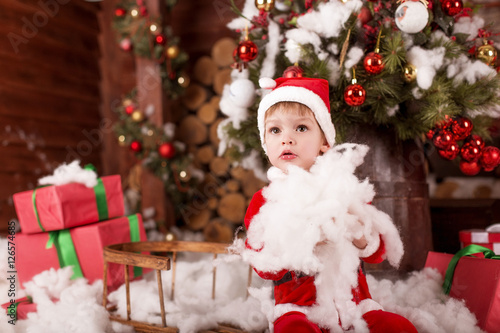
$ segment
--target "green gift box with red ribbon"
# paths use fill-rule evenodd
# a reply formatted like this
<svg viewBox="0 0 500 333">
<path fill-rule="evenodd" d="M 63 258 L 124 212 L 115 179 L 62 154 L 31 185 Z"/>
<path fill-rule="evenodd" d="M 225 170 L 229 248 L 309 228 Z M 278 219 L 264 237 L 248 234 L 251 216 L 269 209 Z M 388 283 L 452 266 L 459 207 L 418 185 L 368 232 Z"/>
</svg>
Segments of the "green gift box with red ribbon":
<svg viewBox="0 0 500 333">
<path fill-rule="evenodd" d="M 65 229 L 105 220 L 124 215 L 124 203 L 120 175 L 114 175 L 98 178 L 96 187 L 88 187 L 79 183 L 74 183 L 41 187 L 34 190 L 17 193 L 12 196 L 22 232 L 26 234 L 31 234 Z"/>
<path fill-rule="evenodd" d="M 500 260 L 500 256 L 497 256 L 492 250 L 485 247 L 473 244 L 463 248 L 454 255 L 429 251 L 425 266 L 437 269 L 444 279 L 443 287 L 443 291 L 452 297 L 463 300 L 470 311 L 475 314 L 479 327 L 489 333 L 496 333 L 500 332 Z"/>
<path fill-rule="evenodd" d="M 73 278 L 85 277 L 91 284 L 94 280 L 103 279 L 103 250 L 105 246 L 120 243 L 140 241 L 147 241 L 141 214 L 135 214 L 74 228 L 35 234 L 27 234 L 21 233 L 17 234 L 15 239 L 16 247 L 16 268 L 20 284 L 30 281 L 35 275 L 52 268 L 56 269 L 68 266 L 73 266 Z M 120 286 L 124 281 L 125 274 L 122 266 L 110 263 L 108 273 L 108 289 L 113 290 Z M 140 277 L 144 271 L 139 267 L 130 267 L 129 277 Z"/>
</svg>

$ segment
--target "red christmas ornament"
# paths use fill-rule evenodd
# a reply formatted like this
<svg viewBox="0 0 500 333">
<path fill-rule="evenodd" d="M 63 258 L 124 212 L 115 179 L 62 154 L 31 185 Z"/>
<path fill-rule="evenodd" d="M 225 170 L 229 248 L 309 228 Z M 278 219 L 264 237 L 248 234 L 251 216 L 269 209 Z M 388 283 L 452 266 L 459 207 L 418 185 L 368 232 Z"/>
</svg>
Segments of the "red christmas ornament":
<svg viewBox="0 0 500 333">
<path fill-rule="evenodd" d="M 358 19 L 361 23 L 363 25 L 367 24 L 367 23 L 373 19 L 373 17 L 369 8 L 365 6 L 363 6 L 360 10 L 360 11 L 358 15 Z"/>
<path fill-rule="evenodd" d="M 500 165 L 500 149 L 496 147 L 492 146 L 488 146 L 483 149 L 480 157 L 479 160 L 480 165 L 484 168 L 485 171 L 491 171 L 499 165 Z"/>
<path fill-rule="evenodd" d="M 125 108 L 125 112 L 129 115 L 131 115 L 135 109 L 135 105 L 131 104 L 129 106 L 128 104 Z"/>
<path fill-rule="evenodd" d="M 166 43 L 166 39 L 165 35 L 164 35 L 160 33 L 161 34 L 156 35 L 155 38 L 155 43 L 159 45 L 165 45 Z"/>
<path fill-rule="evenodd" d="M 439 149 L 444 149 L 451 145 L 452 143 L 456 143 L 454 142 L 452 133 L 447 130 L 442 129 L 444 130 L 441 130 L 437 131 L 432 140 L 435 146 Z"/>
<path fill-rule="evenodd" d="M 354 79 L 352 84 L 348 85 L 345 90 L 344 93 L 344 99 L 347 104 L 351 106 L 359 106 L 363 104 L 366 98 L 366 92 L 364 88 L 360 85 L 356 83 L 355 79 Z"/>
<path fill-rule="evenodd" d="M 458 118 L 451 121 L 451 130 L 454 135 L 454 139 L 457 141 L 463 140 L 471 134 L 473 127 L 472 121 L 467 118 L 461 117 Z"/>
<path fill-rule="evenodd" d="M 133 152 L 138 153 L 142 151 L 142 145 L 140 141 L 135 140 L 131 142 L 130 147 L 130 148 Z"/>
<path fill-rule="evenodd" d="M 436 129 L 431 129 L 425 134 L 426 136 L 426 137 L 428 140 L 432 140 L 436 132 Z"/>
<path fill-rule="evenodd" d="M 245 62 L 248 62 L 253 60 L 257 57 L 258 51 L 258 49 L 255 43 L 249 40 L 245 40 L 240 42 L 236 50 L 236 54 L 238 58 Z"/>
<path fill-rule="evenodd" d="M 470 143 L 480 148 L 480 149 L 484 148 L 485 144 L 483 139 L 478 135 L 475 134 L 468 137 L 464 140 L 464 144 Z"/>
<path fill-rule="evenodd" d="M 146 17 L 148 14 L 147 8 L 145 6 L 141 6 L 139 10 L 140 15 L 144 17 Z"/>
<path fill-rule="evenodd" d="M 119 44 L 122 50 L 126 51 L 130 51 L 132 48 L 132 42 L 129 38 L 125 38 L 121 40 Z"/>
<path fill-rule="evenodd" d="M 175 147 L 171 142 L 166 142 L 168 143 L 163 143 L 159 145 L 158 150 L 159 155 L 163 158 L 169 159 L 173 157 L 174 157 L 176 152 Z"/>
<path fill-rule="evenodd" d="M 119 17 L 123 17 L 128 12 L 123 8 L 120 7 L 115 9 L 115 16 Z"/>
<path fill-rule="evenodd" d="M 383 70 L 384 66 L 383 62 L 382 57 L 379 53 L 375 52 L 371 52 L 367 54 L 367 55 L 364 59 L 364 67 L 365 69 L 368 73 L 373 75 L 378 74 Z"/>
<path fill-rule="evenodd" d="M 471 143 L 464 143 L 460 150 L 460 154 L 463 159 L 468 162 L 474 162 L 478 160 L 481 154 L 481 148 Z"/>
<path fill-rule="evenodd" d="M 302 75 L 304 71 L 301 67 L 294 65 L 295 66 L 291 66 L 287 67 L 283 73 L 282 77 L 287 78 L 291 78 L 302 77 Z"/>
<path fill-rule="evenodd" d="M 438 149 L 438 152 L 440 156 L 446 159 L 451 160 L 455 159 L 458 155 L 460 152 L 460 146 L 455 142 L 452 143 L 443 149 Z"/>
<path fill-rule="evenodd" d="M 446 15 L 453 16 L 454 16 L 460 13 L 463 9 L 463 2 L 460 0 L 443 0 L 441 3 L 441 7 L 443 11 Z"/>
<path fill-rule="evenodd" d="M 464 173 L 466 175 L 473 176 L 479 173 L 481 169 L 481 166 L 476 162 L 469 162 L 462 160 L 461 160 L 459 164 L 459 167 L 463 174 Z"/>
</svg>

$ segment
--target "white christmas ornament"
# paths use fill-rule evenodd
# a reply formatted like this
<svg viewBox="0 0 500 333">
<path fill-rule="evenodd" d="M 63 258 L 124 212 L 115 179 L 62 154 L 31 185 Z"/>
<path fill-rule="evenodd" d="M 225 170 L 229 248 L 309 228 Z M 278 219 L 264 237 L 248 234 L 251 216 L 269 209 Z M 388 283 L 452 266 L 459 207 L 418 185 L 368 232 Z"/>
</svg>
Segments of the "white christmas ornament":
<svg viewBox="0 0 500 333">
<path fill-rule="evenodd" d="M 411 1 L 406 1 L 400 4 L 396 10 L 395 17 L 395 21 L 398 28 L 402 31 L 410 34 L 419 32 L 423 30 L 428 23 L 429 15 L 427 7 L 423 2 L 416 0 L 409 0 Z"/>
</svg>

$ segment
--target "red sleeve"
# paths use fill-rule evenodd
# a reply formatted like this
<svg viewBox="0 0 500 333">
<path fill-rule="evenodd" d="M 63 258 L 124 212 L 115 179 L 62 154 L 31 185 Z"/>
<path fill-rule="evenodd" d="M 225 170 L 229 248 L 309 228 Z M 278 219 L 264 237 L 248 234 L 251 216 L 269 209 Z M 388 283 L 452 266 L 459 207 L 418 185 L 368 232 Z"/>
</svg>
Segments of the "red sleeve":
<svg viewBox="0 0 500 333">
<path fill-rule="evenodd" d="M 381 263 L 384 259 L 385 249 L 385 245 L 381 236 L 380 237 L 380 244 L 378 249 L 373 254 L 368 257 L 364 258 L 361 258 L 363 261 L 372 264 L 376 264 Z"/>
<path fill-rule="evenodd" d="M 262 194 L 263 188 L 254 194 L 248 207 L 245 215 L 244 222 L 247 231 L 254 216 L 258 213 L 260 209 L 265 203 L 265 199 Z M 283 270 L 278 272 L 264 272 L 254 269 L 255 271 L 261 278 L 271 280 L 280 280 L 287 272 L 287 270 Z M 245 244 L 248 249 L 252 249 L 249 245 L 247 241 L 245 241 Z M 261 251 L 260 250 L 253 249 L 254 251 Z"/>
<path fill-rule="evenodd" d="M 253 196 L 245 214 L 244 223 L 247 230 L 253 218 L 259 211 L 261 207 L 265 203 L 265 199 L 262 194 L 263 189 L 261 189 L 253 195 Z"/>
</svg>

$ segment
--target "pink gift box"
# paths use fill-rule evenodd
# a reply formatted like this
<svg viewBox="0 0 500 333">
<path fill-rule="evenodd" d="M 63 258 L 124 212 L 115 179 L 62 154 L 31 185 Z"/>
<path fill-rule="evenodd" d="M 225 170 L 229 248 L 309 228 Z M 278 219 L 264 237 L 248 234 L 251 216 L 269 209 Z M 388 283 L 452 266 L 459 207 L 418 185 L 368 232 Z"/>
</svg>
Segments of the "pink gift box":
<svg viewBox="0 0 500 333">
<path fill-rule="evenodd" d="M 94 188 L 89 188 L 82 184 L 76 183 L 71 183 L 65 185 L 41 187 L 36 189 L 35 196 L 35 205 L 33 202 L 33 194 L 34 190 L 17 193 L 13 195 L 14 203 L 22 232 L 26 234 L 38 233 L 46 231 L 60 230 L 100 221 Z M 123 194 L 121 184 L 121 179 L 119 175 L 113 175 L 100 178 L 104 186 L 108 213 L 104 220 L 124 215 L 124 205 Z M 40 225 L 37 220 L 36 210 L 40 221 Z"/>
<path fill-rule="evenodd" d="M 103 279 L 103 248 L 109 245 L 131 241 L 131 234 L 128 216 L 73 228 L 68 230 L 84 277 L 91 283 L 96 280 Z M 16 248 L 16 268 L 20 284 L 30 281 L 35 275 L 51 268 L 57 269 L 61 268 L 56 245 L 46 248 L 51 233 L 66 232 L 65 230 L 46 233 L 30 234 L 18 233 L 15 238 Z M 113 291 L 124 282 L 124 267 L 110 262 L 108 272 L 108 288 Z M 130 217 L 137 216 L 140 241 L 146 241 L 146 234 L 144 229 L 141 215 L 137 214 Z M 129 275 L 132 280 L 134 276 L 134 267 L 130 267 Z"/>
<path fill-rule="evenodd" d="M 22 320 L 27 318 L 27 314 L 31 312 L 37 312 L 37 304 L 33 303 L 26 297 L 22 298 L 23 299 L 12 300 L 12 303 L 8 302 L 1 305 L 2 308 L 5 309 L 9 320 Z M 15 309 L 14 305 L 15 303 L 19 303 Z"/>
<path fill-rule="evenodd" d="M 479 327 L 489 333 L 500 333 L 500 260 L 465 256 L 459 259 L 458 263 L 456 266 L 449 295 L 458 299 L 463 299 L 470 311 L 476 315 Z M 428 254 L 425 267 L 436 268 L 444 278 L 449 264 L 454 255 L 434 252 L 430 251 Z"/>
<path fill-rule="evenodd" d="M 500 232 L 489 231 L 486 229 L 471 229 L 467 230 L 463 230 L 459 232 L 459 237 L 461 244 L 462 248 L 467 246 L 471 244 L 475 244 L 483 246 L 492 250 L 497 254 L 500 254 Z"/>
</svg>

